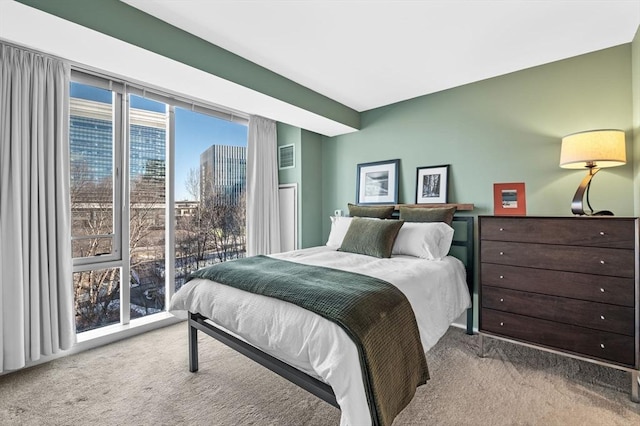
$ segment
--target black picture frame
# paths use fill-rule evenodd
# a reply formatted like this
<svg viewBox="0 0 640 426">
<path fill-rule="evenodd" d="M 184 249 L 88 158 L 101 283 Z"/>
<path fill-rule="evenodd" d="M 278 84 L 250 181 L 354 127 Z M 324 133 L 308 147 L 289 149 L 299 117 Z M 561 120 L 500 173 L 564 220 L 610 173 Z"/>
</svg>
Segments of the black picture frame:
<svg viewBox="0 0 640 426">
<path fill-rule="evenodd" d="M 448 193 L 449 173 L 450 165 L 440 165 L 436 166 L 417 167 L 416 184 L 416 191 L 415 204 L 441 204 L 448 203 Z"/>
<path fill-rule="evenodd" d="M 357 164 L 356 200 L 356 204 L 364 205 L 398 204 L 399 176 L 399 159 L 382 161 Z"/>
</svg>

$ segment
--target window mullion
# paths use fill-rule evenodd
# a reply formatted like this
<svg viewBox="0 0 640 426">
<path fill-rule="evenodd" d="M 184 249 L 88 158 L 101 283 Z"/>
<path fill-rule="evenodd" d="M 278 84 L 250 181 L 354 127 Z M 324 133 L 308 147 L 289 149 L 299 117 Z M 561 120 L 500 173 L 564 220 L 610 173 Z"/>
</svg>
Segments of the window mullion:
<svg viewBox="0 0 640 426">
<path fill-rule="evenodd" d="M 167 141 L 166 148 L 165 186 L 166 190 L 165 238 L 165 310 L 168 310 L 170 301 L 173 295 L 175 287 L 175 187 L 174 183 L 175 163 L 175 107 L 172 105 L 168 105 Z"/>
<path fill-rule="evenodd" d="M 130 243 L 130 210 L 129 206 L 130 202 L 130 160 L 129 101 L 129 97 L 125 88 L 124 93 L 120 94 L 120 100 L 117 104 L 119 108 L 120 126 L 115 134 L 121 139 L 115 142 L 119 150 L 120 164 L 121 169 L 120 176 L 120 193 L 118 209 L 120 213 L 121 224 L 120 241 L 122 265 L 121 273 L 120 294 L 120 322 L 124 325 L 129 324 L 130 320 Z"/>
</svg>

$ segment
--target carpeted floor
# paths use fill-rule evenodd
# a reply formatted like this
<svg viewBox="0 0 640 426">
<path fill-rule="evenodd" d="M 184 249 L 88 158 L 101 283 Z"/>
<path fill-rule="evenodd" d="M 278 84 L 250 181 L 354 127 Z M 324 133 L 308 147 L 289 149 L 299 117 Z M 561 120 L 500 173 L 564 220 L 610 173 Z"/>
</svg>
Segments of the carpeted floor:
<svg viewBox="0 0 640 426">
<path fill-rule="evenodd" d="M 188 373 L 186 324 L 182 323 L 93 350 L 56 360 L 46 364 L 0 377 L 0 425 L 339 425 L 339 411 L 208 337 L 200 334 L 200 372 Z M 640 425 L 640 405 L 629 401 L 630 377 L 627 373 L 523 347 L 488 339 L 485 344 L 486 358 L 476 356 L 478 337 L 465 335 L 462 330 L 452 328 L 427 355 L 432 379 L 418 390 L 413 401 L 394 422 L 394 426 L 419 425 Z"/>
</svg>

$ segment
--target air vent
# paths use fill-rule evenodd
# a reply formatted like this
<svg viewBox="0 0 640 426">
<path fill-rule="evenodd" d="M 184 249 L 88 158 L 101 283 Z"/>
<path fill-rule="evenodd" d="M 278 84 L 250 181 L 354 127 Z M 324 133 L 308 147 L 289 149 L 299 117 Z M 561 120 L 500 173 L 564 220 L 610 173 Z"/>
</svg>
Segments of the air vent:
<svg viewBox="0 0 640 426">
<path fill-rule="evenodd" d="M 280 170 L 284 169 L 295 168 L 295 148 L 293 144 L 286 145 L 278 147 L 278 156 L 279 168 Z"/>
</svg>

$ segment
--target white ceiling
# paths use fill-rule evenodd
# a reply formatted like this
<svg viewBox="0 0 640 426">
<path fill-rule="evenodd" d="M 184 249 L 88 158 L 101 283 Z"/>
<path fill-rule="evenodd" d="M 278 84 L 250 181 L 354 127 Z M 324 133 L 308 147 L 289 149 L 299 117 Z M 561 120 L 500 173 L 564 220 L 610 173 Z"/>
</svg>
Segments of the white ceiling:
<svg viewBox="0 0 640 426">
<path fill-rule="evenodd" d="M 105 75 L 136 83 L 187 99 L 191 99 L 245 115 L 258 115 L 328 136 L 334 136 L 358 130 L 342 123 L 224 79 L 128 43 L 12 0 L 0 0 L 0 43 L 5 41 L 63 58 L 81 69 L 89 69 Z"/>
<path fill-rule="evenodd" d="M 129 4 L 356 110 L 363 111 L 488 78 L 618 45 L 631 42 L 640 24 L 640 0 L 340 0 L 122 0 Z"/>
</svg>

